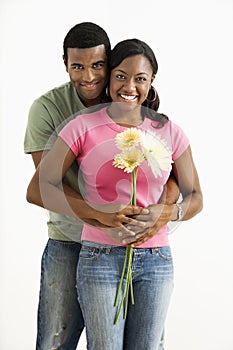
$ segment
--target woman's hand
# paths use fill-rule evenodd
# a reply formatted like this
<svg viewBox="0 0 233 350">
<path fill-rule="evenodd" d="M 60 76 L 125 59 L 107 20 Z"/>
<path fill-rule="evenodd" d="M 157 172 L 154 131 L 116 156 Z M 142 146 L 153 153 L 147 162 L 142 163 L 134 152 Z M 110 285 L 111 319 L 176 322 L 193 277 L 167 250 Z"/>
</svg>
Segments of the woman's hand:
<svg viewBox="0 0 233 350">
<path fill-rule="evenodd" d="M 126 237 L 123 241 L 123 243 L 131 246 L 132 247 L 136 247 L 142 244 L 151 238 L 166 224 L 170 221 L 171 216 L 174 209 L 174 205 L 156 204 L 158 205 L 151 205 L 147 207 L 150 213 L 145 215 L 142 213 L 136 216 L 138 221 L 144 221 L 146 230 L 141 231 L 136 234 L 133 241 L 133 237 Z M 126 226 L 129 230 L 133 230 L 133 228 L 130 224 Z"/>
<path fill-rule="evenodd" d="M 129 222 L 132 226 L 137 225 L 144 227 L 145 225 L 143 221 L 141 222 L 137 219 L 137 215 L 141 214 L 145 215 L 149 212 L 148 209 L 137 207 L 130 205 L 124 206 L 126 205 L 114 205 L 110 206 L 108 204 L 105 208 L 104 206 L 99 207 L 95 206 L 96 211 L 95 215 L 95 219 L 99 221 L 100 223 L 109 227 L 122 227 L 122 225 L 129 224 Z"/>
<path fill-rule="evenodd" d="M 145 231 L 145 229 L 151 227 L 151 220 L 149 216 L 149 210 L 144 208 L 145 209 L 139 208 L 140 213 L 142 220 L 138 220 L 138 215 L 134 215 L 133 222 L 131 217 L 129 224 L 121 224 L 120 226 L 114 227 L 107 226 L 100 222 L 95 219 L 88 219 L 82 220 L 87 224 L 99 228 L 111 239 L 117 243 L 124 244 L 124 241 L 130 242 L 134 242 L 136 235 L 140 233 Z M 99 207 L 95 206 L 96 209 L 103 211 L 115 211 L 119 212 L 120 207 L 115 205 L 108 205 Z M 127 209 L 132 213 L 131 207 Z M 145 219 L 148 214 L 148 221 Z M 106 219 L 103 221 L 106 222 Z M 130 225 L 130 228 L 127 226 Z"/>
</svg>

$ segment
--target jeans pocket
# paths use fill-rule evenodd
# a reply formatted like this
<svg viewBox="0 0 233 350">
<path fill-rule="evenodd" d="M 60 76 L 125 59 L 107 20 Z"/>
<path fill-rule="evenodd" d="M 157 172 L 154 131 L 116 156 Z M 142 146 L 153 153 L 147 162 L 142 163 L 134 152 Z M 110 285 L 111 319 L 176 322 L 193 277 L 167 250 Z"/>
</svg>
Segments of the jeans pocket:
<svg viewBox="0 0 233 350">
<path fill-rule="evenodd" d="M 169 246 L 166 246 L 162 247 L 156 248 L 156 250 L 158 254 L 161 258 L 165 260 L 170 261 L 172 260 L 171 248 Z"/>
<path fill-rule="evenodd" d="M 82 247 L 80 251 L 79 258 L 79 259 L 87 261 L 92 261 L 96 260 L 100 257 L 101 253 L 101 250 L 99 248 L 86 246 L 82 245 Z"/>
</svg>

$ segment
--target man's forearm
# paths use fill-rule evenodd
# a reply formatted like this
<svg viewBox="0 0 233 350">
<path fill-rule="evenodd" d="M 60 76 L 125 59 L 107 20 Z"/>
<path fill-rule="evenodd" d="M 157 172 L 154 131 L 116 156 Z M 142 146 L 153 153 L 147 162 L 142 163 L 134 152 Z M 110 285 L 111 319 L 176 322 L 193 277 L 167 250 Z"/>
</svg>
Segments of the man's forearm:
<svg viewBox="0 0 233 350">
<path fill-rule="evenodd" d="M 165 184 L 163 192 L 158 202 L 160 204 L 168 204 L 168 205 L 176 203 L 180 195 L 178 184 L 172 172 L 171 174 L 166 184 Z"/>
</svg>

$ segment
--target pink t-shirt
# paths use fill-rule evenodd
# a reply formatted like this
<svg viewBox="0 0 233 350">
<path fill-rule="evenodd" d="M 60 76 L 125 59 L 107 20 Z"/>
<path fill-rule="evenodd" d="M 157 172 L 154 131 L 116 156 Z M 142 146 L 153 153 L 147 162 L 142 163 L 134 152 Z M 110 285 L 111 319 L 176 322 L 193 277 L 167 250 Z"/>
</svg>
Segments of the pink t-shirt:
<svg viewBox="0 0 233 350">
<path fill-rule="evenodd" d="M 85 193 L 82 194 L 89 203 L 98 204 L 102 205 L 111 203 L 130 204 L 131 178 L 131 174 L 113 166 L 112 164 L 115 155 L 121 152 L 116 145 L 115 138 L 117 134 L 127 129 L 117 124 L 109 117 L 105 108 L 96 112 L 80 115 L 68 123 L 61 131 L 59 135 L 67 144 L 71 149 L 75 155 L 85 183 Z M 162 176 L 156 178 L 146 160 L 140 164 L 137 176 L 137 205 L 143 207 L 157 203 L 162 193 L 164 184 L 166 183 L 171 171 L 162 171 Z M 169 121 L 161 128 L 154 128 L 158 123 L 145 117 L 143 123 L 136 128 L 145 131 L 151 130 L 166 141 L 167 147 L 171 152 L 171 158 L 174 162 L 188 148 L 189 141 L 182 129 L 171 121 Z M 82 236 L 82 240 L 90 241 L 113 245 L 121 245 L 112 240 L 100 229 L 88 225 L 84 225 Z M 138 247 L 145 248 L 164 246 L 168 244 L 167 227 L 165 224 L 156 235 Z"/>
</svg>

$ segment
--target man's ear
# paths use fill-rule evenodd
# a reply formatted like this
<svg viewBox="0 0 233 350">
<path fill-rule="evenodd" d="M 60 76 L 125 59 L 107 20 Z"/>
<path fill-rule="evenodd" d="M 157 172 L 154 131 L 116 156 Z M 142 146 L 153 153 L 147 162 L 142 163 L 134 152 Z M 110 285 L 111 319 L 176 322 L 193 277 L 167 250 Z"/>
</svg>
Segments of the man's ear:
<svg viewBox="0 0 233 350">
<path fill-rule="evenodd" d="M 68 71 L 67 62 L 64 55 L 62 56 L 64 64 L 66 68 L 67 73 Z"/>
</svg>

